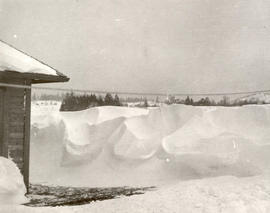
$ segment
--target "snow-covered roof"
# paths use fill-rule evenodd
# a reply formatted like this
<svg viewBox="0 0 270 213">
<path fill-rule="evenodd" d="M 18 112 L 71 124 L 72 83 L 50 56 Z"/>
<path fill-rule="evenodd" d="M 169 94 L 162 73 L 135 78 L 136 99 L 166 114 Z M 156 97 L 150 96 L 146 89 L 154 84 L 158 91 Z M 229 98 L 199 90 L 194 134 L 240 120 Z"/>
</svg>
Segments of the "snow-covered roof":
<svg viewBox="0 0 270 213">
<path fill-rule="evenodd" d="M 68 81 L 69 79 L 64 75 L 51 67 L 36 59 L 19 50 L 8 44 L 0 40 L 0 73 L 4 72 L 9 73 L 17 73 L 26 74 L 30 79 L 30 75 L 33 80 L 37 80 L 36 84 L 37 83 L 42 82 L 44 79 L 46 83 L 47 82 Z M 45 77 L 45 79 L 42 78 Z"/>
</svg>

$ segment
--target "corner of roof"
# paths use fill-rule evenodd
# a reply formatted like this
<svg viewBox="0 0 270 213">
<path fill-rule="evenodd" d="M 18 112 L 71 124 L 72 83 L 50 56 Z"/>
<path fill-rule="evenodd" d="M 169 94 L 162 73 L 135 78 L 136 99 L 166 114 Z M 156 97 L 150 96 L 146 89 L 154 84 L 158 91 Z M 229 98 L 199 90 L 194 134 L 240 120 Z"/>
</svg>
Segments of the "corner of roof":
<svg viewBox="0 0 270 213">
<path fill-rule="evenodd" d="M 65 75 L 59 71 L 47 64 L 43 62 L 38 59 L 37 59 L 34 57 L 18 49 L 12 45 L 6 42 L 1 39 L 0 38 L 0 42 L 1 42 L 10 47 L 29 57 L 48 67 L 49 67 L 49 68 L 54 70 L 58 76 L 63 77 L 69 80 L 69 78 Z"/>
</svg>

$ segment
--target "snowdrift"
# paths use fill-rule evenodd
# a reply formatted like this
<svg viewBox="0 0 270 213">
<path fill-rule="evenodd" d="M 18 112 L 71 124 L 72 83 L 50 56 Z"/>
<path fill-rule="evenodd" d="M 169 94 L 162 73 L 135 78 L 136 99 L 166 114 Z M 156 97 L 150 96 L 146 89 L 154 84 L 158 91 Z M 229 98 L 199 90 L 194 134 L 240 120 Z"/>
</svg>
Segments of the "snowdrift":
<svg viewBox="0 0 270 213">
<path fill-rule="evenodd" d="M 270 106 L 266 105 L 260 106 L 249 106 L 228 108 L 222 107 L 197 107 L 181 105 L 173 105 L 146 109 L 118 107 L 99 107 L 77 112 L 64 112 L 41 110 L 37 107 L 33 108 L 32 117 L 31 154 L 31 170 L 30 178 L 32 182 L 45 182 L 60 185 L 87 186 L 153 185 L 175 180 L 227 175 L 232 175 L 240 177 L 256 175 L 269 170 L 270 138 Z"/>
<path fill-rule="evenodd" d="M 3 157 L 0 157 L 0 206 L 5 205 L 20 204 L 25 203 L 29 200 L 24 196 L 26 192 L 26 189 L 23 180 L 23 178 L 19 170 L 14 163 L 10 160 Z"/>
</svg>

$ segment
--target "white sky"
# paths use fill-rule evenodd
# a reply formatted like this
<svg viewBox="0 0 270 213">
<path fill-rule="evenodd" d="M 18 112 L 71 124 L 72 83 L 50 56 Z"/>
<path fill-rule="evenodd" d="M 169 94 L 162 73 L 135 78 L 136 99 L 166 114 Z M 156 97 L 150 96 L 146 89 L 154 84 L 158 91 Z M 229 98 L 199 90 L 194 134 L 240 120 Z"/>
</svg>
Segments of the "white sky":
<svg viewBox="0 0 270 213">
<path fill-rule="evenodd" d="M 233 92 L 251 90 L 270 89 L 270 0 L 264 0 L 121 0 L 0 0 L 0 39 L 9 43 L 52 66 L 70 77 L 71 81 L 64 87 L 72 87 L 82 89 L 95 89 L 143 92 L 191 93 L 196 92 Z"/>
</svg>

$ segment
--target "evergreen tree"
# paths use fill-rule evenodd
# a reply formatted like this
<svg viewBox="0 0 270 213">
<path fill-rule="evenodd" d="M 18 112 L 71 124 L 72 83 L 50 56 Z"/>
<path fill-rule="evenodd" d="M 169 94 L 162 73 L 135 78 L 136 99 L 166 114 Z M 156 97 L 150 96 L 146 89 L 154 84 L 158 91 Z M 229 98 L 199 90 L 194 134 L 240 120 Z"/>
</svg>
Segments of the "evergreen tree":
<svg viewBox="0 0 270 213">
<path fill-rule="evenodd" d="M 216 104 L 215 100 L 212 99 L 211 102 L 211 106 L 216 106 Z"/>
<path fill-rule="evenodd" d="M 192 98 L 190 98 L 190 105 L 194 105 L 194 102 Z"/>
<path fill-rule="evenodd" d="M 104 105 L 113 105 L 114 104 L 114 100 L 111 94 L 109 93 L 107 93 L 104 100 Z"/>
<path fill-rule="evenodd" d="M 222 100 L 220 100 L 218 104 L 222 106 L 229 106 L 230 105 L 230 101 L 229 97 L 225 96 L 223 96 Z"/>
<path fill-rule="evenodd" d="M 121 106 L 121 103 L 119 98 L 117 94 L 116 93 L 114 100 L 114 105 L 117 106 Z"/>
<path fill-rule="evenodd" d="M 144 100 L 143 107 L 147 107 L 145 108 L 149 107 L 148 101 L 147 98 L 144 98 Z"/>
<path fill-rule="evenodd" d="M 186 98 L 184 103 L 187 105 L 190 105 L 191 103 L 191 101 L 188 95 L 187 98 Z"/>
<path fill-rule="evenodd" d="M 211 104 L 211 102 L 209 98 L 207 97 L 206 96 L 204 105 L 206 106 L 210 106 Z"/>
<path fill-rule="evenodd" d="M 104 101 L 102 96 L 100 94 L 99 97 L 97 99 L 98 106 L 103 106 L 104 105 Z"/>
<path fill-rule="evenodd" d="M 159 97 L 157 96 L 155 100 L 155 103 L 158 104 L 159 102 Z"/>
<path fill-rule="evenodd" d="M 169 104 L 174 104 L 176 101 L 175 96 L 171 95 L 169 95 Z"/>
</svg>

